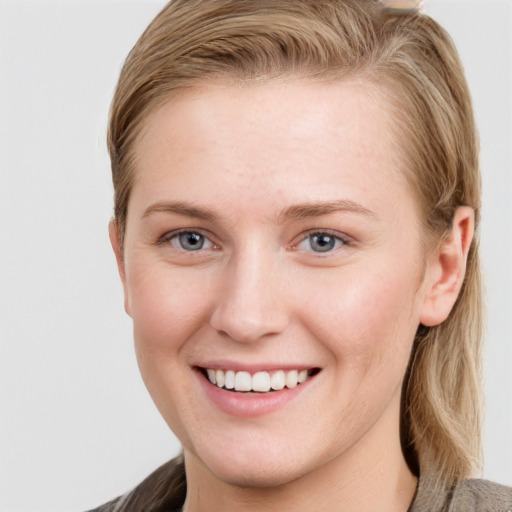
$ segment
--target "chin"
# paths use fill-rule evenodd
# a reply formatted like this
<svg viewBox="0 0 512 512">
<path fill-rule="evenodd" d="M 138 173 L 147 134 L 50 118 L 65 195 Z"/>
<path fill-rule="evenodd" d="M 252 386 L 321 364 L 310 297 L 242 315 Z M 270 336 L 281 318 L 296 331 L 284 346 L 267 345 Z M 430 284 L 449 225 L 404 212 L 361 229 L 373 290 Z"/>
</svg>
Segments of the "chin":
<svg viewBox="0 0 512 512">
<path fill-rule="evenodd" d="M 248 488 L 273 488 L 283 486 L 292 482 L 304 475 L 305 471 L 301 471 L 296 466 L 292 469 L 285 466 L 280 462 L 266 467 L 257 465 L 253 462 L 247 464 L 228 467 L 224 464 L 208 466 L 215 477 L 233 486 Z"/>
<path fill-rule="evenodd" d="M 252 488 L 271 488 L 285 485 L 304 476 L 308 471 L 308 465 L 303 454 L 295 449 L 290 452 L 290 449 L 275 450 L 275 447 L 264 447 L 260 446 L 255 450 L 238 450 L 232 445 L 230 451 L 213 451 L 209 450 L 195 455 L 200 463 L 216 478 L 228 484 L 239 487 Z"/>
</svg>

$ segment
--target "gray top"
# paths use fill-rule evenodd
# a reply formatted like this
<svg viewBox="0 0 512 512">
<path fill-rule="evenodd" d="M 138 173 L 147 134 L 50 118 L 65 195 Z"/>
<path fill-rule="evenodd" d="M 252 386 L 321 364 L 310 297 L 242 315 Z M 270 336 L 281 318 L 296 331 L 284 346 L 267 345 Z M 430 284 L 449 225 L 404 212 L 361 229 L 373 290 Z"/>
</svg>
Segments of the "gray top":
<svg viewBox="0 0 512 512">
<path fill-rule="evenodd" d="M 512 512 L 512 488 L 485 480 L 476 479 L 472 480 L 465 480 L 453 488 L 444 490 L 428 488 L 420 479 L 417 494 L 408 512 L 430 512 L 434 511 L 445 512 Z"/>
</svg>

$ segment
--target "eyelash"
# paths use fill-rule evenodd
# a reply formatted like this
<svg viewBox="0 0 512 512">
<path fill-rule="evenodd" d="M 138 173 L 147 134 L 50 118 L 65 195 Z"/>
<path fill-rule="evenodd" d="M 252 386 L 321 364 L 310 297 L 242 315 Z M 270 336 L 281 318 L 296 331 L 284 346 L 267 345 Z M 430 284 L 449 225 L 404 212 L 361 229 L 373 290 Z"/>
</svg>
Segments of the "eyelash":
<svg viewBox="0 0 512 512">
<path fill-rule="evenodd" d="M 338 232 L 327 230 L 314 230 L 301 235 L 301 239 L 291 247 L 295 250 L 303 250 L 321 255 L 322 254 L 328 254 L 334 252 L 344 246 L 352 246 L 352 240 L 346 236 L 344 236 Z M 168 244 L 172 245 L 175 249 L 190 253 L 199 252 L 210 249 L 218 249 L 219 246 L 199 230 L 187 229 L 185 230 L 180 230 L 167 233 L 158 239 L 157 244 L 162 245 Z M 314 236 L 329 238 L 334 241 L 334 246 L 324 251 L 318 251 L 303 249 L 300 246 L 309 240 L 310 246 Z M 202 239 L 203 244 L 197 249 L 188 250 L 183 247 L 179 237 L 183 235 L 196 235 Z M 211 246 L 204 248 L 205 243 Z M 176 243 L 172 242 L 176 239 Z"/>
<path fill-rule="evenodd" d="M 168 244 L 172 245 L 175 249 L 184 251 L 192 253 L 196 252 L 200 252 L 207 249 L 217 249 L 220 247 L 212 241 L 210 237 L 204 234 L 199 230 L 189 229 L 185 229 L 167 233 L 158 239 L 157 245 L 163 245 Z M 198 249 L 192 250 L 188 250 L 177 244 L 181 245 L 179 241 L 179 237 L 183 235 L 197 235 L 203 239 L 203 243 L 208 243 L 212 246 L 205 248 L 202 246 Z M 176 244 L 173 243 L 173 240 L 177 240 Z"/>
<path fill-rule="evenodd" d="M 308 232 L 304 235 L 302 237 L 298 243 L 293 246 L 293 249 L 297 250 L 301 250 L 300 245 L 309 240 L 310 246 L 312 241 L 313 237 L 328 237 L 332 239 L 337 246 L 334 247 L 325 251 L 316 251 L 312 250 L 307 252 L 312 252 L 319 255 L 332 253 L 344 246 L 352 246 L 352 241 L 349 237 L 345 236 L 338 232 L 327 230 L 314 230 Z"/>
</svg>

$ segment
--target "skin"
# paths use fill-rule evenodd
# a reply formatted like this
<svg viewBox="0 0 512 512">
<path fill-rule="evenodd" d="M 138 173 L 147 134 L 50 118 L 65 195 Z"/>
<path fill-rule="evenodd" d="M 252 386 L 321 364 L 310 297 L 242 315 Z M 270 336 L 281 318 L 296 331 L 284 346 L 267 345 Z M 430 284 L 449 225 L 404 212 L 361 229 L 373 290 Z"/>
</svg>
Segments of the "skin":
<svg viewBox="0 0 512 512">
<path fill-rule="evenodd" d="M 184 446 L 188 487 L 186 511 L 294 510 L 407 511 L 417 482 L 404 461 L 399 442 L 400 390 L 419 322 L 432 326 L 446 319 L 461 287 L 474 219 L 470 208 L 458 208 L 451 233 L 439 249 L 425 257 L 415 198 L 401 170 L 400 138 L 380 90 L 358 83 L 314 83 L 292 79 L 245 87 L 222 84 L 200 85 L 174 98 L 150 115 L 135 149 L 137 172 L 128 210 L 124 247 L 120 248 L 116 222 L 111 223 L 110 234 L 124 287 L 126 312 L 133 318 L 136 352 L 142 377 L 159 411 Z M 197 366 L 206 367 L 220 361 L 226 366 L 317 368 L 321 370 L 296 397 L 272 413 L 250 418 L 235 417 L 220 410 L 206 395 Z M 175 231 L 185 229 L 205 236 L 205 246 L 196 252 L 184 249 Z M 318 253 L 309 235 L 325 231 L 335 240 L 332 250 Z"/>
</svg>

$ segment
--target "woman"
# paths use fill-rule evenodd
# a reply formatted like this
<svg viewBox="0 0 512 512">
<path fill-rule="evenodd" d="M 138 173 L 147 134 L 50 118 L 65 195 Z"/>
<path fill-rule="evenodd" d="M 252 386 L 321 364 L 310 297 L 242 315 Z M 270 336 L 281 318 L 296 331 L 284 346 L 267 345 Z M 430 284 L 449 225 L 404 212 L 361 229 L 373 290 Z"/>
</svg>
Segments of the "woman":
<svg viewBox="0 0 512 512">
<path fill-rule="evenodd" d="M 477 138 L 469 95 L 459 60 L 449 36 L 434 21 L 418 12 L 391 11 L 370 0 L 174 0 L 155 18 L 127 58 L 113 101 L 108 139 L 115 191 L 115 215 L 109 229 L 125 293 L 125 309 L 133 320 L 137 357 L 143 379 L 160 413 L 183 444 L 183 457 L 164 465 L 130 493 L 98 509 L 103 511 L 332 510 L 361 511 L 510 510 L 512 490 L 493 483 L 469 479 L 478 469 L 480 454 L 480 385 L 481 289 L 478 253 L 480 194 Z"/>
</svg>

